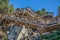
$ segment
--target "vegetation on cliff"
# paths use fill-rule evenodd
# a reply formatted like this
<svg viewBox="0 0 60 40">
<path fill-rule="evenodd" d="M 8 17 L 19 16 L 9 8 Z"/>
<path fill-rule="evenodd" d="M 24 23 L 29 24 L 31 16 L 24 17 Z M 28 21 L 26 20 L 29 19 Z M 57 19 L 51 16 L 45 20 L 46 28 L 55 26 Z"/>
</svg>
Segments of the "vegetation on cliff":
<svg viewBox="0 0 60 40">
<path fill-rule="evenodd" d="M 10 13 L 14 11 L 14 7 L 13 4 L 9 5 L 9 0 L 0 0 L 0 13 L 6 14 Z"/>
</svg>

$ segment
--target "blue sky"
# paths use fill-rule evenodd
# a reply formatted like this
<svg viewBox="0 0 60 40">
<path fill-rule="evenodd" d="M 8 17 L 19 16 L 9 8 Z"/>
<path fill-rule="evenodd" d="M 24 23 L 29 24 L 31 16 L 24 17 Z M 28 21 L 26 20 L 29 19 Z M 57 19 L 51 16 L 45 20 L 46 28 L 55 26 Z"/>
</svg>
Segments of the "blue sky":
<svg viewBox="0 0 60 40">
<path fill-rule="evenodd" d="M 10 0 L 10 4 L 13 4 L 16 10 L 16 8 L 24 8 L 28 6 L 29 7 L 35 11 L 37 10 L 41 10 L 43 8 L 47 9 L 45 10 L 47 11 L 56 13 L 54 14 L 56 17 L 57 13 L 58 6 L 60 6 L 60 0 Z"/>
</svg>

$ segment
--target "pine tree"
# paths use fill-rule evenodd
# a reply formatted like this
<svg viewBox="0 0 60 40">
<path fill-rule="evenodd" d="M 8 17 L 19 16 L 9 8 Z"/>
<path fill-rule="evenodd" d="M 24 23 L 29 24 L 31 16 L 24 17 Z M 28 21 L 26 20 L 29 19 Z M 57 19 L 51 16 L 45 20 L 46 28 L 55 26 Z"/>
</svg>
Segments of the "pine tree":
<svg viewBox="0 0 60 40">
<path fill-rule="evenodd" d="M 9 0 L 0 0 L 0 13 L 4 13 L 2 14 L 6 13 L 4 14 L 8 13 L 11 13 L 14 9 L 13 5 L 9 5 Z"/>
</svg>

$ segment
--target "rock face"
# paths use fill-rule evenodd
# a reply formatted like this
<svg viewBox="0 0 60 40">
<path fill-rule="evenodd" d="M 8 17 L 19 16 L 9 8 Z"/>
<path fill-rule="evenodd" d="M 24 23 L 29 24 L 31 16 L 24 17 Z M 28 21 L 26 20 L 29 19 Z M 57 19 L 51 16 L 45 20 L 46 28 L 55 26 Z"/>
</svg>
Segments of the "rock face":
<svg viewBox="0 0 60 40">
<path fill-rule="evenodd" d="M 13 27 L 12 25 L 7 33 L 8 40 L 15 40 L 21 29 L 21 27 L 19 27 L 15 25 Z"/>
<path fill-rule="evenodd" d="M 17 39 L 18 40 L 38 40 L 39 39 L 40 40 L 40 34 L 37 32 L 33 32 L 33 30 L 27 28 L 26 29 L 24 25 Z"/>
<path fill-rule="evenodd" d="M 15 13 L 11 14 L 6 14 L 2 15 L 4 14 L 0 15 L 0 26 L 1 28 L 0 29 L 6 33 L 8 40 L 38 40 L 39 39 L 40 40 L 42 38 L 40 37 L 43 33 L 48 32 L 50 32 L 54 30 L 59 29 L 60 22 L 60 18 L 55 19 L 57 18 L 53 18 L 48 15 L 39 16 L 38 14 L 30 9 L 20 9 L 22 10 L 17 10 Z M 1 27 L 2 26 L 4 27 Z M 58 26 L 58 27 L 57 28 L 57 26 Z"/>
<path fill-rule="evenodd" d="M 22 40 L 26 37 L 28 37 L 28 29 L 23 26 L 23 27 L 19 35 L 17 40 L 21 40 L 22 38 Z"/>
</svg>

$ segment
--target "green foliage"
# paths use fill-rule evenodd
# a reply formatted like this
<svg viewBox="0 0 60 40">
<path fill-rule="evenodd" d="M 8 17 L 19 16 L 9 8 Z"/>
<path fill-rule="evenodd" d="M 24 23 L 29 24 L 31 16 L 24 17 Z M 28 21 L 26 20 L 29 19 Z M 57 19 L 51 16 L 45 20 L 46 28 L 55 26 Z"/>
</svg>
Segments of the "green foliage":
<svg viewBox="0 0 60 40">
<path fill-rule="evenodd" d="M 60 30 L 56 30 L 54 31 L 53 31 L 47 34 L 43 35 L 42 34 L 42 39 L 53 40 L 53 39 L 56 40 L 60 40 Z"/>
<path fill-rule="evenodd" d="M 58 8 L 58 16 L 60 16 L 60 5 Z"/>
<path fill-rule="evenodd" d="M 46 10 L 43 8 L 42 10 L 38 10 L 37 13 L 41 15 L 46 14 Z"/>
<path fill-rule="evenodd" d="M 7 37 L 6 33 L 3 38 L 3 40 L 8 40 Z"/>
<path fill-rule="evenodd" d="M 13 4 L 11 5 L 9 5 L 9 11 L 8 12 L 10 13 L 14 11 L 14 7 Z"/>
<path fill-rule="evenodd" d="M 0 13 L 4 13 L 2 14 L 6 13 L 10 13 L 14 11 L 14 9 L 13 5 L 9 5 L 9 0 L 0 0 Z"/>
<path fill-rule="evenodd" d="M 3 2 L 8 3 L 10 1 L 8 0 L 2 0 Z"/>
</svg>

